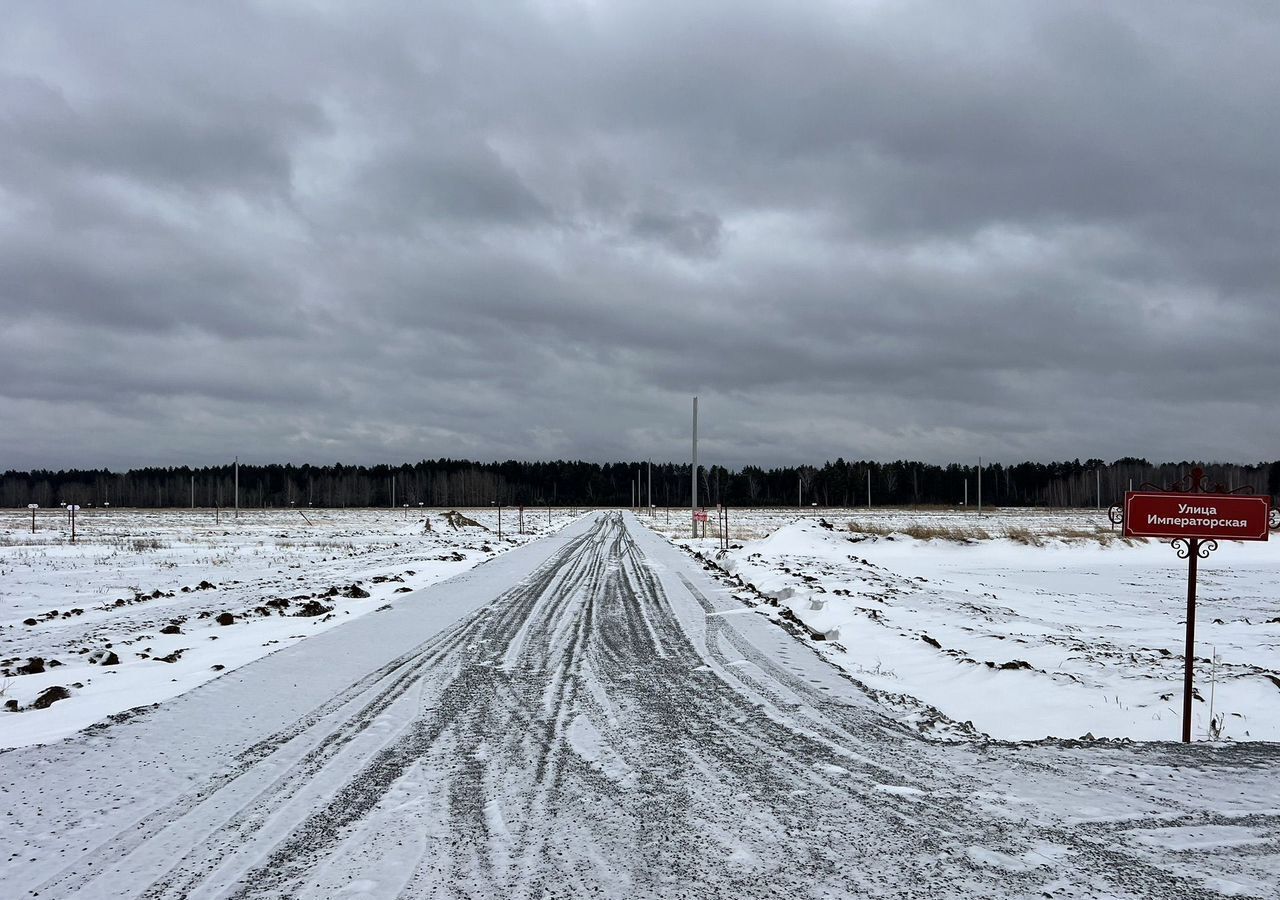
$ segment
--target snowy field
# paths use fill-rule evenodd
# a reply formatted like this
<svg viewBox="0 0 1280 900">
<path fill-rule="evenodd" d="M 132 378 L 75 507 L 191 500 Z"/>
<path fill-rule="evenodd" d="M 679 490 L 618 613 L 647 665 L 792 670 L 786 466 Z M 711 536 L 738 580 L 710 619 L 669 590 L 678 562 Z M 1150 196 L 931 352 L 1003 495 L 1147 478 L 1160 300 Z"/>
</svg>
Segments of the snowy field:
<svg viewBox="0 0 1280 900">
<path fill-rule="evenodd" d="M 1280 867 L 1280 744 L 929 741 L 885 718 L 883 707 L 813 651 L 831 642 L 803 643 L 733 598 L 722 578 L 624 514 L 587 514 L 546 540 L 518 547 L 452 579 L 406 595 L 384 612 L 353 618 L 172 699 L 58 741 L 0 752 L 0 896 L 54 898 L 438 898 L 843 898 L 1044 898 L 1083 900 L 1200 900 L 1217 897 L 1275 898 Z"/>
<path fill-rule="evenodd" d="M 216 524 L 213 510 L 93 510 L 79 513 L 75 545 L 62 511 L 41 511 L 34 534 L 26 511 L 0 511 L 0 704 L 0 748 L 56 740 L 121 711 L 171 698 L 271 652 L 390 604 L 413 603 L 413 591 L 443 580 L 570 522 L 578 511 L 525 512 L 525 534 L 519 534 L 516 509 L 504 509 L 502 539 L 498 540 L 496 509 L 460 510 L 473 524 L 450 525 L 444 510 L 354 510 L 242 510 L 238 520 L 224 511 Z M 40 698 L 57 686 L 69 695 L 43 708 Z"/>
<path fill-rule="evenodd" d="M 962 737 L 975 732 L 1006 740 L 1094 737 L 1176 741 L 1180 736 L 1185 610 L 1186 565 L 1166 543 L 1121 540 L 1099 512 L 1000 511 L 979 517 L 973 511 L 799 510 L 730 511 L 730 551 L 718 558 L 714 510 L 706 539 L 689 540 L 688 511 L 642 518 L 653 527 L 708 558 L 727 573 L 726 586 L 761 611 L 810 636 L 823 653 L 905 721 L 938 736 Z M 1194 715 L 1195 740 L 1280 741 L 1280 546 L 1274 543 L 1225 543 L 1200 565 Z"/>
</svg>

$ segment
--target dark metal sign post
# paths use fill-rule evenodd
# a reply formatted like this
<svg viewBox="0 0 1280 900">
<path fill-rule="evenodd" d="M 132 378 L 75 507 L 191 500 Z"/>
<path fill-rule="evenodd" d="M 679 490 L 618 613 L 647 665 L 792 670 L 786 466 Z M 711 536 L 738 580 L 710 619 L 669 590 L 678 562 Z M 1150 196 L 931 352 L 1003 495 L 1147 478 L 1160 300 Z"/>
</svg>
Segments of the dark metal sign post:
<svg viewBox="0 0 1280 900">
<path fill-rule="evenodd" d="M 1182 736 L 1183 743 L 1191 743 L 1194 664 L 1194 640 L 1198 563 L 1218 548 L 1218 540 L 1267 541 L 1271 531 L 1280 529 L 1280 510 L 1271 508 L 1270 496 L 1253 495 L 1250 485 L 1233 489 L 1221 484 L 1207 485 L 1203 468 L 1193 468 L 1189 478 L 1164 487 L 1144 483 L 1139 491 L 1127 491 L 1123 506 L 1111 506 L 1109 517 L 1113 524 L 1122 524 L 1124 537 L 1168 539 L 1180 559 L 1188 559 L 1187 603 Z"/>
</svg>

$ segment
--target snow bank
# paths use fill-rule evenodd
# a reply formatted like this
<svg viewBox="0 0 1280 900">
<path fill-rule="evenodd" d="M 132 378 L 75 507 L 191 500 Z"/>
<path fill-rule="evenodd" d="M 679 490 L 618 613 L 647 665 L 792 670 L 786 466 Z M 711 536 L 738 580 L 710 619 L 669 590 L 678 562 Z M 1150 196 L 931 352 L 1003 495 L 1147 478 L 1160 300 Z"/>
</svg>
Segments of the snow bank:
<svg viewBox="0 0 1280 900">
<path fill-rule="evenodd" d="M 1082 514 L 1061 518 L 1007 514 L 977 521 L 974 515 L 929 515 L 930 527 L 960 535 L 979 531 L 987 537 L 922 540 L 891 532 L 911 525 L 910 513 L 881 517 L 866 533 L 853 532 L 836 521 L 790 515 L 790 521 L 763 539 L 743 543 L 717 559 L 720 566 L 778 604 L 761 610 L 794 619 L 823 640 L 823 653 L 914 724 L 936 725 L 929 708 L 992 737 L 1011 740 L 1086 736 L 1174 741 L 1180 737 L 1186 566 L 1165 543 L 1113 541 L 1096 515 Z M 1280 740 L 1280 549 L 1270 544 L 1226 543 L 1200 566 L 1194 735 L 1209 739 L 1211 708 L 1220 738 L 1228 740 Z M 743 513 L 751 529 L 762 530 L 763 513 Z M 683 542 L 711 556 L 714 541 Z"/>
</svg>

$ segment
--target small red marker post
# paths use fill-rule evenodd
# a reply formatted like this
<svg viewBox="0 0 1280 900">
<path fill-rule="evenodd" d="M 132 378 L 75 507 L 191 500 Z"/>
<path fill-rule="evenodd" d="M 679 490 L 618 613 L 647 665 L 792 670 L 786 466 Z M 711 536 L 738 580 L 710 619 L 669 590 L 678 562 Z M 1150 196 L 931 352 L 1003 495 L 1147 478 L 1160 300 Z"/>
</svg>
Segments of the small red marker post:
<svg viewBox="0 0 1280 900">
<path fill-rule="evenodd" d="M 1188 560 L 1187 604 L 1182 737 L 1184 743 L 1191 743 L 1194 666 L 1194 640 L 1198 562 L 1218 548 L 1218 540 L 1267 541 L 1272 530 L 1280 530 L 1280 510 L 1272 509 L 1270 496 L 1252 494 L 1252 487 L 1245 486 L 1232 490 L 1221 484 L 1207 485 L 1203 468 L 1192 469 L 1191 476 L 1164 488 L 1144 483 L 1142 490 L 1126 492 L 1123 506 L 1113 506 L 1108 514 L 1113 524 L 1122 524 L 1124 537 L 1168 539 L 1180 558 Z"/>
</svg>

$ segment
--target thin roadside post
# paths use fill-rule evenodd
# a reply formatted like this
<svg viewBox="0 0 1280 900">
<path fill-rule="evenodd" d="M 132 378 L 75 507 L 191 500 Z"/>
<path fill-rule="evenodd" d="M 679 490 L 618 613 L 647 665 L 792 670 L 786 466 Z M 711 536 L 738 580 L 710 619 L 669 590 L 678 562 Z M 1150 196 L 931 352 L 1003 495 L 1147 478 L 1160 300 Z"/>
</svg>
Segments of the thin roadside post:
<svg viewBox="0 0 1280 900">
<path fill-rule="evenodd" d="M 1192 703 L 1194 692 L 1194 643 L 1198 562 L 1202 543 L 1200 539 L 1192 538 L 1187 541 L 1188 553 L 1188 568 L 1185 653 L 1184 658 L 1184 679 L 1182 741 L 1189 744 L 1192 739 Z"/>
<path fill-rule="evenodd" d="M 697 449 L 698 399 L 695 395 L 693 399 L 692 440 L 691 492 L 691 537 L 697 539 L 697 472 L 698 468 Z"/>
</svg>

